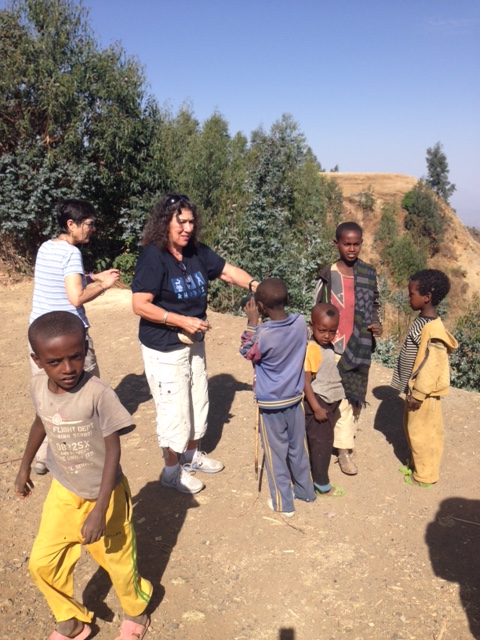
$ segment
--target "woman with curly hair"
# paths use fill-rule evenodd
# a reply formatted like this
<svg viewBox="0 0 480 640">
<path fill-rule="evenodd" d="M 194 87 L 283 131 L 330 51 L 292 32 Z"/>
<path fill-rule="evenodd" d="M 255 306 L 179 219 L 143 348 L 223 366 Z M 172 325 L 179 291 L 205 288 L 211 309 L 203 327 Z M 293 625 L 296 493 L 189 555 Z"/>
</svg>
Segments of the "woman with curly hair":
<svg viewBox="0 0 480 640">
<path fill-rule="evenodd" d="M 147 380 L 156 406 L 158 442 L 163 451 L 165 465 L 160 478 L 162 486 L 172 488 L 184 493 L 195 494 L 206 486 L 190 472 L 218 473 L 225 466 L 199 450 L 199 442 L 206 432 L 209 403 L 205 356 L 204 336 L 210 327 L 206 317 L 208 282 L 217 278 L 227 283 L 255 291 L 258 282 L 245 271 L 228 263 L 210 248 L 198 241 L 200 218 L 195 206 L 186 195 L 171 193 L 160 198 L 144 230 L 142 243 L 143 249 L 138 260 L 132 285 L 134 313 L 140 316 L 139 335 Z"/>
</svg>

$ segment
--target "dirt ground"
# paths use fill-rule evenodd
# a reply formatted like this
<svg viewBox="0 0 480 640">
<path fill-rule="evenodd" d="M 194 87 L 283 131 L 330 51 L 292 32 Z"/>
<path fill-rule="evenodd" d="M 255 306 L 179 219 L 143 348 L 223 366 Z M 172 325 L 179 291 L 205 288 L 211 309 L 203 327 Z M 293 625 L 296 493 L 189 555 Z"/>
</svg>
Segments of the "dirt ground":
<svg viewBox="0 0 480 640">
<path fill-rule="evenodd" d="M 266 479 L 259 494 L 254 472 L 254 406 L 251 393 L 252 369 L 238 354 L 239 336 L 246 322 L 242 318 L 209 314 L 213 329 L 207 340 L 211 406 L 210 430 L 202 447 L 226 463 L 223 473 L 204 477 L 207 488 L 193 498 L 159 487 L 162 459 L 155 438 L 154 409 L 146 383 L 137 338 L 137 321 L 130 309 L 130 293 L 113 289 L 87 307 L 102 373 L 134 416 L 138 429 L 124 438 L 122 464 L 130 482 L 134 499 L 140 570 L 155 586 L 148 639 L 195 640 L 460 640 L 480 637 L 480 520 L 478 482 L 480 443 L 480 395 L 456 390 L 442 401 L 446 426 L 446 444 L 441 481 L 430 490 L 408 487 L 397 469 L 407 456 L 401 427 L 402 401 L 388 386 L 391 372 L 377 365 L 372 366 L 367 410 L 363 411 L 357 445 L 358 477 L 344 477 L 332 457 L 331 480 L 348 491 L 344 499 L 322 498 L 312 504 L 298 503 L 295 517 L 288 520 L 268 510 Z M 55 623 L 44 601 L 30 580 L 27 563 L 51 477 L 35 477 L 35 494 L 23 503 L 14 497 L 13 482 L 32 418 L 26 350 L 26 332 L 32 292 L 31 281 L 1 287 L 1 385 L 0 496 L 2 520 L 0 554 L 0 639 L 47 639 Z M 121 611 L 107 578 L 96 567 L 85 550 L 76 570 L 77 592 L 96 613 L 95 637 L 100 640 L 116 639 Z"/>
</svg>

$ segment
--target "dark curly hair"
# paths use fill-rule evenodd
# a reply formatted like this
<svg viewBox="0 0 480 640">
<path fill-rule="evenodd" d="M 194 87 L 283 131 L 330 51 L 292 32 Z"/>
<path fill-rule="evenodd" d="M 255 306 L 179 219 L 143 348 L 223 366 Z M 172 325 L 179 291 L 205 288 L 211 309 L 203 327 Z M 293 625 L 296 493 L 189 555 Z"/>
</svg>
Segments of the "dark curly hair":
<svg viewBox="0 0 480 640">
<path fill-rule="evenodd" d="M 425 269 L 417 272 L 409 277 L 409 281 L 418 283 L 417 289 L 422 296 L 431 293 L 433 306 L 437 306 L 446 296 L 450 290 L 450 282 L 448 276 L 440 270 L 432 269 Z"/>
<path fill-rule="evenodd" d="M 194 226 L 192 234 L 189 241 L 189 246 L 197 244 L 197 238 L 200 230 L 201 222 L 200 216 L 194 204 L 189 200 L 188 196 L 175 193 L 170 193 L 163 196 L 156 204 L 150 218 L 145 226 L 142 237 L 142 246 L 144 247 L 150 244 L 154 244 L 161 249 L 167 248 L 169 239 L 169 225 L 174 215 L 179 216 L 182 210 L 187 210 L 192 213 L 194 221 Z"/>
</svg>

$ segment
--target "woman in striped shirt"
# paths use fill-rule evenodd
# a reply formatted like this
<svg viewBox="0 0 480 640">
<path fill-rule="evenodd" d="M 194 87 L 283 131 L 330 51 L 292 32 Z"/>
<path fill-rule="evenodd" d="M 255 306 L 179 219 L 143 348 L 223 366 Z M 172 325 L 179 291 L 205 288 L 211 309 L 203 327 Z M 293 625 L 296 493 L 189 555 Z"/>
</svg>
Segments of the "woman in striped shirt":
<svg viewBox="0 0 480 640">
<path fill-rule="evenodd" d="M 119 277 L 119 270 L 111 269 L 95 274 L 85 275 L 82 256 L 78 246 L 88 243 L 95 229 L 96 211 L 92 204 L 82 200 L 68 199 L 59 202 L 56 212 L 60 233 L 57 237 L 44 242 L 40 247 L 37 254 L 34 273 L 34 288 L 30 324 L 38 317 L 48 312 L 62 310 L 75 314 L 80 318 L 88 331 L 89 325 L 85 312 L 84 305 L 98 297 L 115 284 Z M 87 332 L 88 350 L 84 369 L 99 377 L 99 370 L 91 338 Z M 37 454 L 34 471 L 41 475 L 47 472 L 46 458 L 47 442 L 45 441 Z M 43 373 L 36 365 L 34 361 L 30 359 L 32 375 Z M 90 283 L 96 285 L 87 288 Z"/>
</svg>

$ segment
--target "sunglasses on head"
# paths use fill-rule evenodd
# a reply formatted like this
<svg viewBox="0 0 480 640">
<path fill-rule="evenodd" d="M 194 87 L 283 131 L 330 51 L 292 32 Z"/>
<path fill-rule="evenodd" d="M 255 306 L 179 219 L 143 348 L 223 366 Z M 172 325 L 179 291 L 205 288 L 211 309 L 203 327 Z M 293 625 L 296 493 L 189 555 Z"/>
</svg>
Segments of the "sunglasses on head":
<svg viewBox="0 0 480 640">
<path fill-rule="evenodd" d="M 166 202 L 166 206 L 169 206 L 174 205 L 183 200 L 189 204 L 191 204 L 188 196 L 180 194 L 176 194 L 168 198 Z"/>
</svg>

